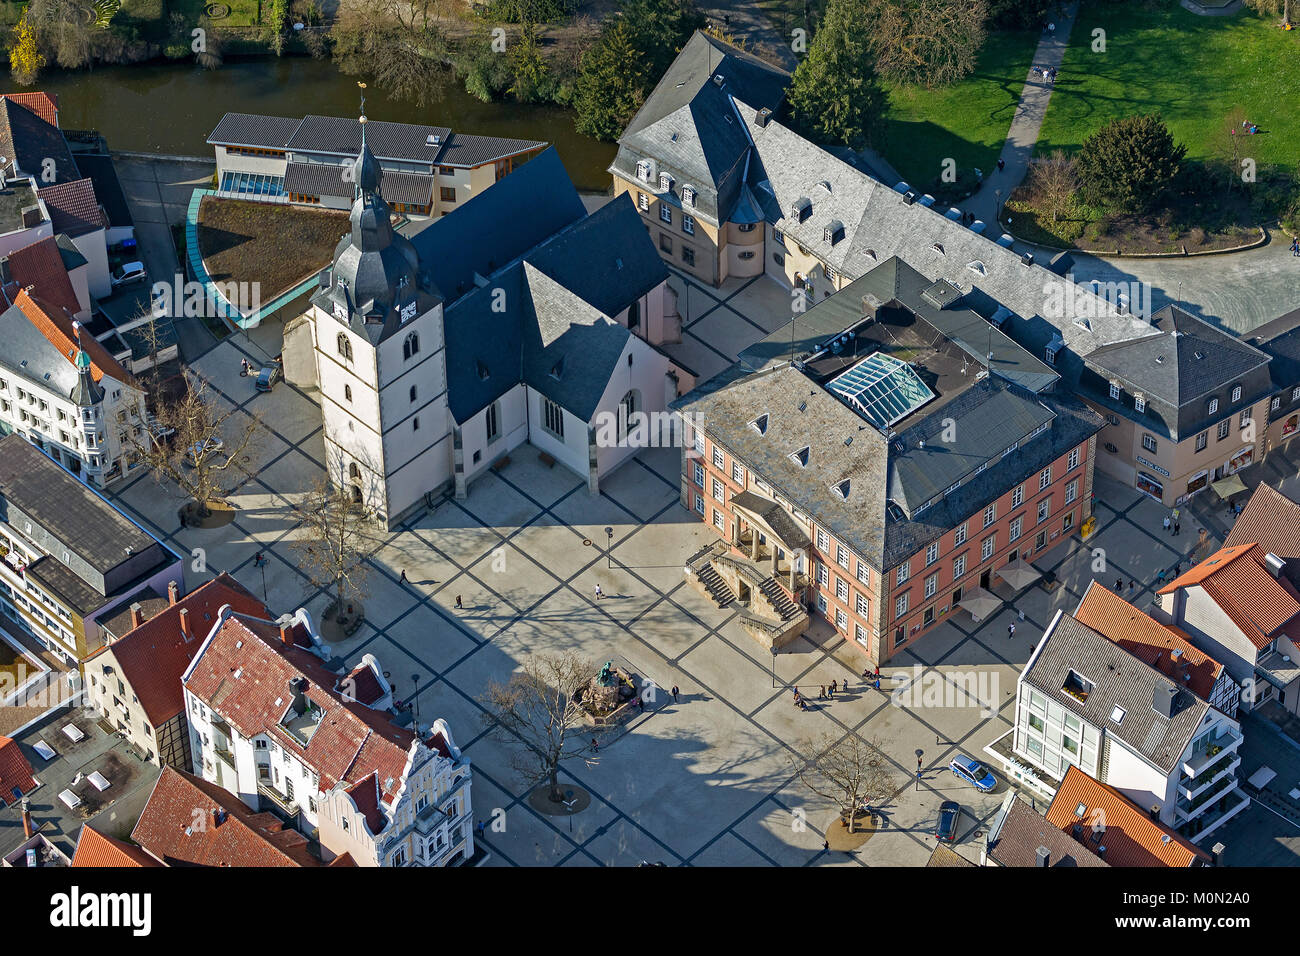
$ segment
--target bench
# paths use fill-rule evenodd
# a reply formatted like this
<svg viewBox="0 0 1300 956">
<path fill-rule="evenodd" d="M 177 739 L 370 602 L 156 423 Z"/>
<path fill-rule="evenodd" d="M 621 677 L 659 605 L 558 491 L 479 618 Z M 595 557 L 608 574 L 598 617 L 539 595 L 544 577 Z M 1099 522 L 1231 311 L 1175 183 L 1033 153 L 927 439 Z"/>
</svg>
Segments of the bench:
<svg viewBox="0 0 1300 956">
<path fill-rule="evenodd" d="M 543 451 L 538 454 L 539 460 L 549 468 L 553 468 L 556 463 L 556 459 L 549 453 Z"/>
</svg>

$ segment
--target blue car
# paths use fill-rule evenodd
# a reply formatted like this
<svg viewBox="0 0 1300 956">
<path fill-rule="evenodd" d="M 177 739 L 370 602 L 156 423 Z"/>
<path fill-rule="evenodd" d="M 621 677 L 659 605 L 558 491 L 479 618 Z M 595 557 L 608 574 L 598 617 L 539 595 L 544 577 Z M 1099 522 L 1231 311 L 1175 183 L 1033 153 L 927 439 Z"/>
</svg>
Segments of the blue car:
<svg viewBox="0 0 1300 956">
<path fill-rule="evenodd" d="M 949 768 L 956 776 L 975 787 L 982 792 L 990 792 L 997 786 L 997 780 L 994 775 L 973 758 L 960 754 L 951 760 Z"/>
</svg>

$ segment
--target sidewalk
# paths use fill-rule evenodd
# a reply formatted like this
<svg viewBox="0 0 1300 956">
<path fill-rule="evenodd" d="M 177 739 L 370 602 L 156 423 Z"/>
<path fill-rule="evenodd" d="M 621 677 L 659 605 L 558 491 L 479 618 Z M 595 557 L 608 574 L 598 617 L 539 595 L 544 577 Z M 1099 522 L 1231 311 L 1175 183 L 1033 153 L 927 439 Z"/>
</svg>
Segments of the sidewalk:
<svg viewBox="0 0 1300 956">
<path fill-rule="evenodd" d="M 1005 168 L 986 171 L 980 189 L 961 205 L 985 223 L 995 223 L 997 215 L 997 208 L 1024 179 L 1054 88 L 1044 78 L 1033 73 L 1032 67 L 1059 69 L 1077 13 L 1077 0 L 1068 5 L 1055 21 L 1056 31 L 1043 34 L 1037 49 L 1001 154 Z"/>
</svg>

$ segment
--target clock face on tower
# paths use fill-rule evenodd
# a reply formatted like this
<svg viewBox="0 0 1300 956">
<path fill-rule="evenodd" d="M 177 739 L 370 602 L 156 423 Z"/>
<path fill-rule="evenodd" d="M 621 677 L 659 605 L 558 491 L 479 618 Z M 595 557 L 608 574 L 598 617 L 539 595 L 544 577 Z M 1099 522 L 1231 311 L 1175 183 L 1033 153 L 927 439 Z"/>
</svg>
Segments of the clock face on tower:
<svg viewBox="0 0 1300 956">
<path fill-rule="evenodd" d="M 415 317 L 416 313 L 416 303 L 413 301 L 402 306 L 400 313 L 400 320 L 404 323 Z"/>
<path fill-rule="evenodd" d="M 334 315 L 339 321 L 346 322 L 348 319 L 348 308 L 343 304 L 335 302 L 334 307 Z"/>
</svg>

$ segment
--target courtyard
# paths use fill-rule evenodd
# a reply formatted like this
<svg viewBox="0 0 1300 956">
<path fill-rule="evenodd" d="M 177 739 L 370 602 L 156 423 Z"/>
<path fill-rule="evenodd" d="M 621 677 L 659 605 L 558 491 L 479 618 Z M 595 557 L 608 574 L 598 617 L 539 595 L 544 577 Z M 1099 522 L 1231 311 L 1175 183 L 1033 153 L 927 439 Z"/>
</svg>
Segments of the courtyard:
<svg viewBox="0 0 1300 956">
<path fill-rule="evenodd" d="M 1186 520 L 1179 538 L 1162 533 L 1160 505 L 1101 476 L 1096 491 L 1098 530 L 1087 543 L 1071 538 L 1040 554 L 1034 563 L 1061 583 L 1052 593 L 1035 586 L 978 624 L 964 612 L 947 621 L 883 667 L 880 692 L 861 679 L 866 658 L 824 621 L 773 658 L 745 632 L 734 609 L 721 610 L 686 583 L 682 564 L 714 534 L 679 504 L 680 451 L 648 448 L 604 479 L 595 498 L 576 475 L 544 464 L 534 449 L 523 445 L 505 468 L 473 482 L 465 501 L 447 500 L 389 533 L 372 555 L 364 626 L 330 651 L 351 666 L 371 652 L 388 672 L 398 699 L 414 699 L 421 723 L 444 717 L 474 766 L 473 806 L 492 865 L 634 865 L 644 860 L 675 865 L 923 865 L 930 854 L 940 802 L 956 799 L 964 808 L 956 851 L 977 862 L 983 834 L 1007 790 L 1004 780 L 992 794 L 979 794 L 944 769 L 957 752 L 984 759 L 983 748 L 1012 728 L 1016 678 L 1057 610 L 1073 610 L 1092 578 L 1122 589 L 1139 608 L 1150 605 L 1156 573 L 1188 558 L 1197 540 L 1197 522 Z M 225 569 L 280 614 L 305 606 L 317 620 L 329 598 L 299 571 L 291 545 L 300 531 L 294 507 L 324 470 L 319 410 L 313 395 L 285 383 L 264 394 L 238 374 L 241 357 L 257 362 L 269 343 L 236 333 L 192 363 L 220 399 L 261 418 L 264 433 L 225 495 L 238 510 L 232 525 L 210 530 L 179 527 L 177 499 L 146 474 L 113 492 L 116 502 L 188 558 L 189 589 Z M 512 749 L 488 732 L 479 698 L 489 681 L 503 681 L 532 653 L 573 649 L 599 664 L 613 658 L 658 688 L 652 702 L 603 747 L 593 767 L 576 760 L 562 768 L 561 785 L 591 793 L 591 805 L 567 818 L 537 813 L 511 766 Z M 794 770 L 803 742 L 825 732 L 878 740 L 896 776 L 897 792 L 877 808 L 882 826 L 853 853 L 822 850 L 835 809 L 803 787 Z M 717 365 L 760 334 L 745 303 L 787 294 L 767 278 L 690 291 L 683 346 Z M 847 689 L 803 713 L 790 701 L 795 686 L 811 699 L 834 679 Z M 1249 839 L 1267 841 L 1289 822 L 1263 812 Z M 1272 456 L 1268 480 L 1294 480 L 1295 466 Z M 1204 522 L 1216 543 L 1224 531 L 1213 519 Z M 1280 842 L 1278 856 L 1289 856 L 1300 841 Z M 962 699 L 971 683 L 981 689 L 978 702 Z M 1096 571 L 1098 547 L 1107 561 Z"/>
</svg>

